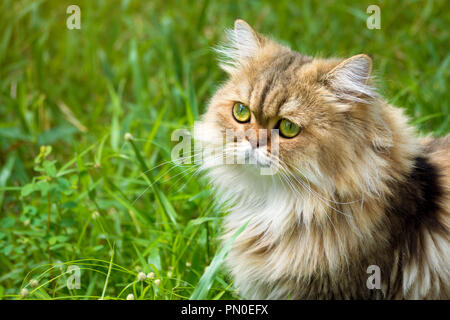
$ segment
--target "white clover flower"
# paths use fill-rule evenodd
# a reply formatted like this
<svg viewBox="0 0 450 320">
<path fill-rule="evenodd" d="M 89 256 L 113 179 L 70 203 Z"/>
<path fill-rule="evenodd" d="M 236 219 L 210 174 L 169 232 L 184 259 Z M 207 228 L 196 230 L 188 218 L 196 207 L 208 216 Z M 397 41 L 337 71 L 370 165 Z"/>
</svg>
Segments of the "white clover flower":
<svg viewBox="0 0 450 320">
<path fill-rule="evenodd" d="M 151 272 L 147 274 L 147 279 L 151 280 L 155 278 L 155 273 L 153 272 Z"/>
<path fill-rule="evenodd" d="M 161 286 L 160 285 L 160 279 L 156 279 L 154 282 L 157 287 Z"/>
<path fill-rule="evenodd" d="M 188 261 L 187 263 L 186 261 L 186 267 L 190 268 L 192 265 L 192 263 Z"/>
<path fill-rule="evenodd" d="M 95 220 L 100 217 L 100 213 L 98 211 L 94 211 L 92 214 L 92 219 Z"/>
<path fill-rule="evenodd" d="M 143 272 L 139 272 L 137 276 L 138 281 L 141 281 L 142 282 L 146 280 L 146 274 Z"/>
<path fill-rule="evenodd" d="M 63 262 L 61 260 L 57 260 L 55 264 L 54 263 L 54 267 L 58 268 L 62 274 L 63 272 L 64 274 L 64 266 L 65 266 Z"/>
<path fill-rule="evenodd" d="M 35 288 L 37 287 L 39 283 L 38 284 L 38 280 L 34 279 L 33 278 L 30 282 L 30 286 L 31 288 Z"/>
<path fill-rule="evenodd" d="M 126 300 L 135 300 L 135 298 L 133 294 L 131 293 L 127 295 Z"/>
<path fill-rule="evenodd" d="M 20 294 L 22 298 L 24 298 L 28 296 L 29 294 L 29 290 L 25 288 L 23 288 L 22 290 L 21 288 Z"/>
<path fill-rule="evenodd" d="M 127 133 L 129 132 L 125 133 L 124 137 L 125 141 L 130 141 L 134 139 L 134 137 L 130 134 L 132 133 Z"/>
</svg>

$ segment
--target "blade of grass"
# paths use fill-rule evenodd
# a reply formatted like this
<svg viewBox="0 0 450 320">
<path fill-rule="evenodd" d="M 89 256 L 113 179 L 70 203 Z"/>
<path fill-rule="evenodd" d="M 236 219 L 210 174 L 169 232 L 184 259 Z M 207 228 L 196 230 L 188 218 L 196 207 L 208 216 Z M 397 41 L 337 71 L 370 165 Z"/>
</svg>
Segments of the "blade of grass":
<svg viewBox="0 0 450 320">
<path fill-rule="evenodd" d="M 101 297 L 101 300 L 103 300 L 105 296 L 106 291 L 109 279 L 111 274 L 111 270 L 114 257 L 114 246 L 113 249 L 111 251 L 111 257 L 107 274 L 103 289 Z"/>
<path fill-rule="evenodd" d="M 216 275 L 219 270 L 232 247 L 234 241 L 244 230 L 250 222 L 250 219 L 240 228 L 234 234 L 220 251 L 216 253 L 210 265 L 204 273 L 201 278 L 190 298 L 190 300 L 199 300 L 206 299 L 209 291 L 214 281 Z"/>
<path fill-rule="evenodd" d="M 163 210 L 170 219 L 175 227 L 177 224 L 177 214 L 173 207 L 167 198 L 156 185 L 151 173 L 146 164 L 139 150 L 132 139 L 128 140 L 132 147 L 143 172 L 148 179 L 151 186 L 157 199 L 158 203 L 162 206 Z"/>
</svg>

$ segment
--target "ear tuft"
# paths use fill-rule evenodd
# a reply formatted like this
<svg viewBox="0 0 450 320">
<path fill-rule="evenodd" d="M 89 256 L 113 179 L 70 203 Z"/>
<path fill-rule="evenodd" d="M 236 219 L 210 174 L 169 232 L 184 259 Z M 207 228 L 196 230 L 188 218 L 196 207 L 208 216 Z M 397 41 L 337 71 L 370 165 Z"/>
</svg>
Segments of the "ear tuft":
<svg viewBox="0 0 450 320">
<path fill-rule="evenodd" d="M 238 65 L 255 56 L 256 56 L 261 46 L 259 35 L 252 29 L 248 23 L 241 19 L 237 19 L 234 24 L 234 29 L 228 29 L 226 32 L 227 42 L 214 49 L 219 55 L 220 66 L 227 72 L 232 73 Z"/>
<path fill-rule="evenodd" d="M 327 74 L 326 79 L 338 97 L 343 100 L 356 102 L 367 103 L 371 99 L 377 96 L 375 89 L 369 84 L 371 77 L 372 61 L 370 57 L 364 54 L 359 54 L 343 61 Z"/>
</svg>

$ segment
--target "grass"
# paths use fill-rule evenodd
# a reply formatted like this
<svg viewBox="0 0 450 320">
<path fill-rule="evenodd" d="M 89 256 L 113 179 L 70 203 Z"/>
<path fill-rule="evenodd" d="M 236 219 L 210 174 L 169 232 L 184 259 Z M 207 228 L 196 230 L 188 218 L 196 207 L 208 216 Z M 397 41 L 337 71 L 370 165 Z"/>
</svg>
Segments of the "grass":
<svg viewBox="0 0 450 320">
<path fill-rule="evenodd" d="M 22 288 L 28 289 L 28 299 L 125 299 L 130 293 L 137 299 L 234 299 L 239 297 L 221 265 L 227 249 L 217 250 L 222 210 L 214 204 L 207 182 L 194 175 L 191 167 L 176 167 L 168 162 L 173 144 L 169 135 L 176 128 L 189 128 L 205 109 L 208 99 L 226 76 L 217 66 L 212 47 L 220 41 L 225 27 L 231 27 L 235 18 L 244 18 L 258 30 L 281 40 L 306 54 L 325 56 L 346 56 L 363 52 L 372 55 L 380 90 L 390 101 L 404 108 L 423 134 L 443 135 L 450 131 L 450 94 L 447 88 L 450 72 L 449 6 L 447 1 L 313 1 L 242 1 L 231 3 L 220 1 L 74 1 L 81 9 L 81 30 L 67 30 L 66 25 L 66 9 L 73 1 L 36 1 L 2 0 L 0 8 L 0 298 L 19 299 Z M 366 9 L 369 4 L 378 4 L 381 9 L 381 30 L 366 29 Z M 80 267 L 80 289 L 70 289 L 65 285 L 74 273 L 67 270 L 72 265 Z M 138 282 L 137 274 L 154 272 L 154 278 Z M 130 141 L 123 139 L 127 131 L 135 138 Z"/>
</svg>

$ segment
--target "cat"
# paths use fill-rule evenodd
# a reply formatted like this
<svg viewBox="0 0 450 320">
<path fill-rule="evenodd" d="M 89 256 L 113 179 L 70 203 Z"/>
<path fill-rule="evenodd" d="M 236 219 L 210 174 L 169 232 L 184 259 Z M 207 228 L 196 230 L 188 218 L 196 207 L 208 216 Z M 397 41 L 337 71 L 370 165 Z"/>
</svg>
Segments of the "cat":
<svg viewBox="0 0 450 320">
<path fill-rule="evenodd" d="M 230 77 L 214 94 L 205 113 L 196 127 L 195 138 L 201 142 L 204 152 L 218 149 L 227 129 L 236 132 L 267 130 L 267 136 L 277 136 L 278 154 L 272 154 L 273 142 L 260 143 L 249 138 L 228 140 L 223 152 L 252 159 L 252 163 L 217 163 L 217 158 L 204 156 L 202 167 L 214 188 L 217 199 L 229 208 L 224 220 L 222 241 L 230 241 L 237 234 L 226 261 L 236 288 L 242 297 L 248 299 L 448 299 L 450 295 L 450 136 L 439 138 L 419 138 L 400 109 L 388 104 L 376 91 L 371 75 L 372 59 L 363 53 L 346 59 L 321 59 L 302 55 L 255 31 L 244 20 L 235 20 L 234 29 L 228 30 L 228 42 L 217 50 L 222 55 L 221 66 Z M 258 169 L 266 167 L 277 168 L 272 175 L 263 175 Z M 237 233 L 245 225 L 244 231 Z"/>
</svg>

